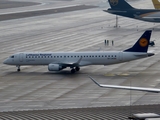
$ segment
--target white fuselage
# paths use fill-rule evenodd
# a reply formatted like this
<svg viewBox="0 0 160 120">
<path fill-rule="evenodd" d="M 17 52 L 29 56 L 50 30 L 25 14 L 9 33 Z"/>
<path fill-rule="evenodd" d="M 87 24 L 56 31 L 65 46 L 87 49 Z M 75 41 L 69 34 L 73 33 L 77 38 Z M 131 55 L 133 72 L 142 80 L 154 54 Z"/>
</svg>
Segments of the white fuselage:
<svg viewBox="0 0 160 120">
<path fill-rule="evenodd" d="M 143 58 L 148 56 L 147 53 L 133 52 L 124 52 L 116 51 L 113 51 L 109 52 L 52 52 L 33 53 L 29 52 L 19 53 L 15 54 L 4 61 L 5 64 L 12 65 L 48 65 L 53 63 L 54 64 L 68 64 L 77 62 L 80 59 L 79 66 L 94 65 L 107 65 L 119 63 L 133 60 Z"/>
</svg>

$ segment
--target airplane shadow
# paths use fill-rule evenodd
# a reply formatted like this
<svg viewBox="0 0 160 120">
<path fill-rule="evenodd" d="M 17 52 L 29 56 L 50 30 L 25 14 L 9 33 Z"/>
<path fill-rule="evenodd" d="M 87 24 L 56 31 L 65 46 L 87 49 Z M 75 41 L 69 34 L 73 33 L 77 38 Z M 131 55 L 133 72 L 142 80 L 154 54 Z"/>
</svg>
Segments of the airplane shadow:
<svg viewBox="0 0 160 120">
<path fill-rule="evenodd" d="M 23 71 L 17 72 L 18 71 L 10 72 L 5 72 L 5 76 L 18 76 L 16 75 L 21 76 L 29 76 L 27 75 L 32 76 L 42 76 L 46 75 L 44 76 L 51 75 L 63 75 L 67 76 L 65 75 L 70 76 L 75 76 L 79 74 L 85 74 L 87 73 L 83 73 L 80 71 L 74 73 L 70 73 L 72 72 L 65 70 L 67 71 L 64 70 L 62 71 L 52 72 L 46 71 L 48 72 L 34 72 L 36 71 L 32 72 L 27 72 Z"/>
</svg>

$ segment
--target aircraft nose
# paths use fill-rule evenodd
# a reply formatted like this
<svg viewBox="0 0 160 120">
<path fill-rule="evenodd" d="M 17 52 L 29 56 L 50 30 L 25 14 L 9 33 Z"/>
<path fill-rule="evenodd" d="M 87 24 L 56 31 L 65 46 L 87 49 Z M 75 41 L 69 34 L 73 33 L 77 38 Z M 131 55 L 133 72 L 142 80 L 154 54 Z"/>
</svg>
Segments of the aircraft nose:
<svg viewBox="0 0 160 120">
<path fill-rule="evenodd" d="M 3 64 L 8 64 L 8 59 L 7 59 L 5 60 L 4 60 Z"/>
</svg>

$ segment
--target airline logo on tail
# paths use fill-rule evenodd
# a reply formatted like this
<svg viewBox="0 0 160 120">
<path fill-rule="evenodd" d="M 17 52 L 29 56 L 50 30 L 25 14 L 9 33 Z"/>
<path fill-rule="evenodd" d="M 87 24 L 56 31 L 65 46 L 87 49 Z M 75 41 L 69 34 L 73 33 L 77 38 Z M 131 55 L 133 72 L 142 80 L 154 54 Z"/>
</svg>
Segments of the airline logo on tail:
<svg viewBox="0 0 160 120">
<path fill-rule="evenodd" d="M 147 52 L 149 43 L 150 43 L 151 32 L 153 31 L 149 30 L 146 30 L 136 43 L 130 48 L 126 50 L 123 51 L 128 52 Z"/>
<path fill-rule="evenodd" d="M 118 0 L 110 0 L 111 5 L 116 6 L 118 4 Z"/>
<path fill-rule="evenodd" d="M 142 47 L 146 47 L 148 44 L 148 40 L 145 38 L 141 38 L 139 41 L 140 46 Z"/>
</svg>

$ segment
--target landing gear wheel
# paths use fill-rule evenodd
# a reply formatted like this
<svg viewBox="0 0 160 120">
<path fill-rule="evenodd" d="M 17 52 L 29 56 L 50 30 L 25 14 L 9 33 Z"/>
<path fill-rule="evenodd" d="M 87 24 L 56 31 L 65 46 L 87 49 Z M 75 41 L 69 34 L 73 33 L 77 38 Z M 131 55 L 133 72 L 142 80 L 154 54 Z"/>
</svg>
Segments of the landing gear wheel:
<svg viewBox="0 0 160 120">
<path fill-rule="evenodd" d="M 80 70 L 80 67 L 76 67 L 75 70 L 78 71 Z"/>
<path fill-rule="evenodd" d="M 71 69 L 71 73 L 75 73 L 77 71 L 75 69 Z"/>
<path fill-rule="evenodd" d="M 18 73 L 20 71 L 20 67 L 21 66 L 17 65 L 18 69 L 17 68 Z"/>
</svg>

